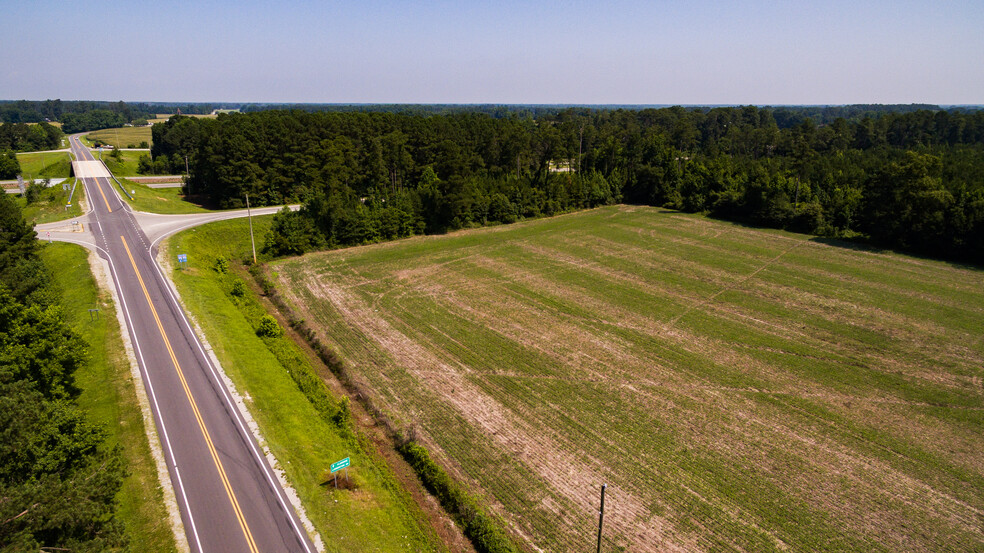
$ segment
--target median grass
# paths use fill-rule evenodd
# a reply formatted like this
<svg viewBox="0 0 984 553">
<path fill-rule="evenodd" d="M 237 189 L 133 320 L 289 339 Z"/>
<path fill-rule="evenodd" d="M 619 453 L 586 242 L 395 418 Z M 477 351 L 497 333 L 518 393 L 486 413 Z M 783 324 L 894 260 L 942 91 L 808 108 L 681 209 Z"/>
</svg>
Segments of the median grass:
<svg viewBox="0 0 984 553">
<path fill-rule="evenodd" d="M 80 334 L 88 345 L 89 362 L 75 374 L 76 384 L 82 390 L 78 403 L 92 422 L 102 427 L 108 435 L 107 447 L 122 445 L 128 473 L 118 497 L 117 518 L 123 523 L 131 551 L 175 552 L 176 548 L 155 465 L 145 432 L 144 422 L 123 344 L 112 299 L 108 292 L 97 287 L 88 263 L 88 252 L 79 246 L 60 243 L 45 244 L 42 255 L 53 276 L 55 288 L 61 291 L 60 301 L 65 317 L 71 327 Z M 99 309 L 98 316 L 91 316 L 88 309 Z"/>
<path fill-rule="evenodd" d="M 26 181 L 31 179 L 56 178 L 66 178 L 70 176 L 71 166 L 71 157 L 68 151 L 53 151 L 41 153 L 18 153 L 17 158 L 21 168 L 21 174 Z"/>
<path fill-rule="evenodd" d="M 123 148 L 138 148 L 142 142 L 146 142 L 148 146 L 152 141 L 152 136 L 151 127 L 147 126 L 143 127 L 131 127 L 133 126 L 98 130 L 87 133 L 85 137 L 89 143 L 94 143 L 98 142 L 112 147 Z"/>
<path fill-rule="evenodd" d="M 172 275 L 186 308 L 202 328 L 227 373 L 243 396 L 267 443 L 304 504 L 307 513 L 325 541 L 327 551 L 440 551 L 445 549 L 410 496 L 402 489 L 371 445 L 347 424 L 343 402 L 333 396 L 321 381 L 306 354 L 288 338 L 270 330 L 270 322 L 262 323 L 266 312 L 245 282 L 250 278 L 240 262 L 251 254 L 247 220 L 221 221 L 179 233 L 165 242 L 162 257 L 169 260 L 179 253 L 188 254 L 188 265 L 174 270 Z M 336 491 L 326 472 L 331 463 L 346 457 L 352 458 L 351 484 Z M 259 241 L 270 227 L 272 216 L 254 218 L 254 230 Z"/>
<path fill-rule="evenodd" d="M 323 343 L 334 349 L 384 412 L 402 426 L 416 426 L 433 459 L 488 506 L 529 550 L 580 551 L 594 544 L 600 486 L 608 483 L 603 550 L 886 551 L 972 551 L 984 549 L 984 389 L 984 270 L 866 249 L 832 246 L 810 236 L 759 229 L 656 208 L 613 206 L 546 219 L 306 255 L 272 263 L 280 293 Z"/>
</svg>

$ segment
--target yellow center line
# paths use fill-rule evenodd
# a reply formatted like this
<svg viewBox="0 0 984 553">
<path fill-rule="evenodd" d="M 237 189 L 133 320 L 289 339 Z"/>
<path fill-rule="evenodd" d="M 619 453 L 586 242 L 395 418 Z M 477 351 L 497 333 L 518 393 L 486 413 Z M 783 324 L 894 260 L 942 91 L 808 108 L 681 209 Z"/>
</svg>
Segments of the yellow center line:
<svg viewBox="0 0 984 553">
<path fill-rule="evenodd" d="M 251 552 L 259 553 L 252 535 L 236 497 L 206 426 L 188 385 L 156 311 L 151 300 L 150 296 L 125 239 L 121 236 L 122 241 L 137 277 L 139 283 L 147 301 L 184 390 L 225 489 Z"/>
<path fill-rule="evenodd" d="M 98 178 L 95 178 L 95 183 L 106 205 L 108 211 L 112 213 L 112 210 L 108 201 L 99 183 Z"/>
</svg>

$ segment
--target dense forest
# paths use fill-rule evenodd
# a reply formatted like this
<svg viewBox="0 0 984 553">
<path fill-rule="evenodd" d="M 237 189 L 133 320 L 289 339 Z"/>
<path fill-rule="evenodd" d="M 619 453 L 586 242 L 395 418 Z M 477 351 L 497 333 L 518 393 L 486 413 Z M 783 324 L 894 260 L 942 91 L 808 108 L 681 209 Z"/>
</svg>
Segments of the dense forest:
<svg viewBox="0 0 984 553">
<path fill-rule="evenodd" d="M 119 450 L 105 447 L 103 431 L 89 423 L 74 401 L 78 394 L 72 375 L 86 363 L 86 343 L 65 324 L 49 283 L 47 270 L 39 256 L 41 246 L 32 227 L 23 220 L 14 198 L 0 193 L 0 551 L 113 551 L 125 546 L 121 526 L 114 520 L 115 498 L 126 471 Z"/>
<path fill-rule="evenodd" d="M 936 256 L 980 262 L 984 251 L 984 112 L 913 110 L 844 119 L 819 126 L 808 116 L 782 129 L 775 116 L 789 117 L 784 111 L 749 106 L 740 108 L 615 110 L 569 109 L 538 118 L 516 115 L 498 118 L 478 113 L 420 116 L 390 113 L 274 111 L 221 115 L 216 119 L 175 118 L 153 127 L 154 160 L 180 172 L 187 155 L 191 169 L 188 188 L 221 207 L 241 207 L 247 193 L 255 206 L 302 200 L 304 207 L 297 215 L 280 214 L 267 247 L 276 255 L 304 252 L 309 249 L 361 243 L 552 214 L 622 201 L 711 214 L 722 218 L 832 237 L 868 239 L 876 244 Z"/>
<path fill-rule="evenodd" d="M 56 121 L 72 125 L 66 132 L 81 132 L 121 125 L 143 119 L 151 119 L 162 113 L 208 114 L 215 110 L 229 107 L 236 108 L 240 104 L 184 103 L 163 103 L 91 101 L 68 101 L 47 99 L 42 101 L 21 100 L 17 101 L 0 101 L 0 122 L 15 123 L 36 123 L 44 121 Z M 110 123 L 105 126 L 92 126 Z"/>
<path fill-rule="evenodd" d="M 58 148 L 64 135 L 60 128 L 43 122 L 39 124 L 31 125 L 20 123 L 15 124 L 9 123 L 0 123 L 0 151 L 9 151 L 20 152 L 46 150 Z"/>
</svg>

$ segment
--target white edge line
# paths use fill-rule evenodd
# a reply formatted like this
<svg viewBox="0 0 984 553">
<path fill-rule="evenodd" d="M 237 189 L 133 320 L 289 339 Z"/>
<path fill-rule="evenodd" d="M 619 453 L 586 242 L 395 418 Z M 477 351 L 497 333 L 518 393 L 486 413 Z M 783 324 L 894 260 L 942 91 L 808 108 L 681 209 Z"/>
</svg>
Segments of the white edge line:
<svg viewBox="0 0 984 553">
<path fill-rule="evenodd" d="M 182 307 L 171 287 L 171 282 L 165 277 L 156 260 L 151 254 L 152 264 L 160 277 L 165 284 L 165 288 L 181 315 L 181 318 L 191 335 L 195 337 L 195 343 L 207 365 L 227 404 L 236 415 L 236 422 L 242 433 L 246 436 L 252 452 L 262 468 L 267 480 L 285 511 L 304 548 L 308 553 L 312 553 L 308 545 L 309 537 L 299 526 L 296 513 L 283 496 L 283 491 L 273 476 L 269 465 L 257 449 L 255 436 L 246 427 L 241 412 L 229 396 L 227 388 L 217 373 L 198 336 L 192 328 Z"/>
<path fill-rule="evenodd" d="M 118 294 L 132 338 L 146 386 L 148 390 L 158 416 L 159 424 L 165 447 L 172 461 L 172 467 L 179 487 L 199 553 L 203 553 L 202 544 L 199 537 L 194 519 L 178 468 L 176 457 L 171 446 L 166 427 L 146 365 L 132 321 L 113 261 L 106 250 L 96 245 L 90 246 L 106 255 L 117 289 L 120 293 Z"/>
<path fill-rule="evenodd" d="M 138 355 L 145 382 L 157 413 L 161 430 L 168 453 L 172 460 L 172 467 L 181 492 L 193 533 L 199 552 L 203 553 L 202 546 L 188 499 L 178 468 L 177 461 L 170 443 L 166 427 L 146 365 L 132 321 L 116 271 L 115 266 L 107 252 L 99 248 L 106 254 L 115 281 L 120 292 L 119 296 L 133 339 L 134 346 Z"/>
</svg>

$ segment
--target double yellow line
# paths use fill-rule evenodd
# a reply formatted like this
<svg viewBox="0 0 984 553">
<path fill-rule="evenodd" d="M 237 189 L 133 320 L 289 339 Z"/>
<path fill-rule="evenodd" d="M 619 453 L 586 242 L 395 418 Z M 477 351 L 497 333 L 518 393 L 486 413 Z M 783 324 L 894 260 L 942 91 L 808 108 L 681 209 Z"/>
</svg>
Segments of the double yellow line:
<svg viewBox="0 0 984 553">
<path fill-rule="evenodd" d="M 129 258 L 167 349 L 181 383 L 218 472 L 233 509 L 240 525 L 249 548 L 252 553 L 259 553 L 251 532 L 225 471 L 212 440 L 175 355 L 140 273 L 125 239 L 121 236 L 122 242 Z"/>
</svg>

